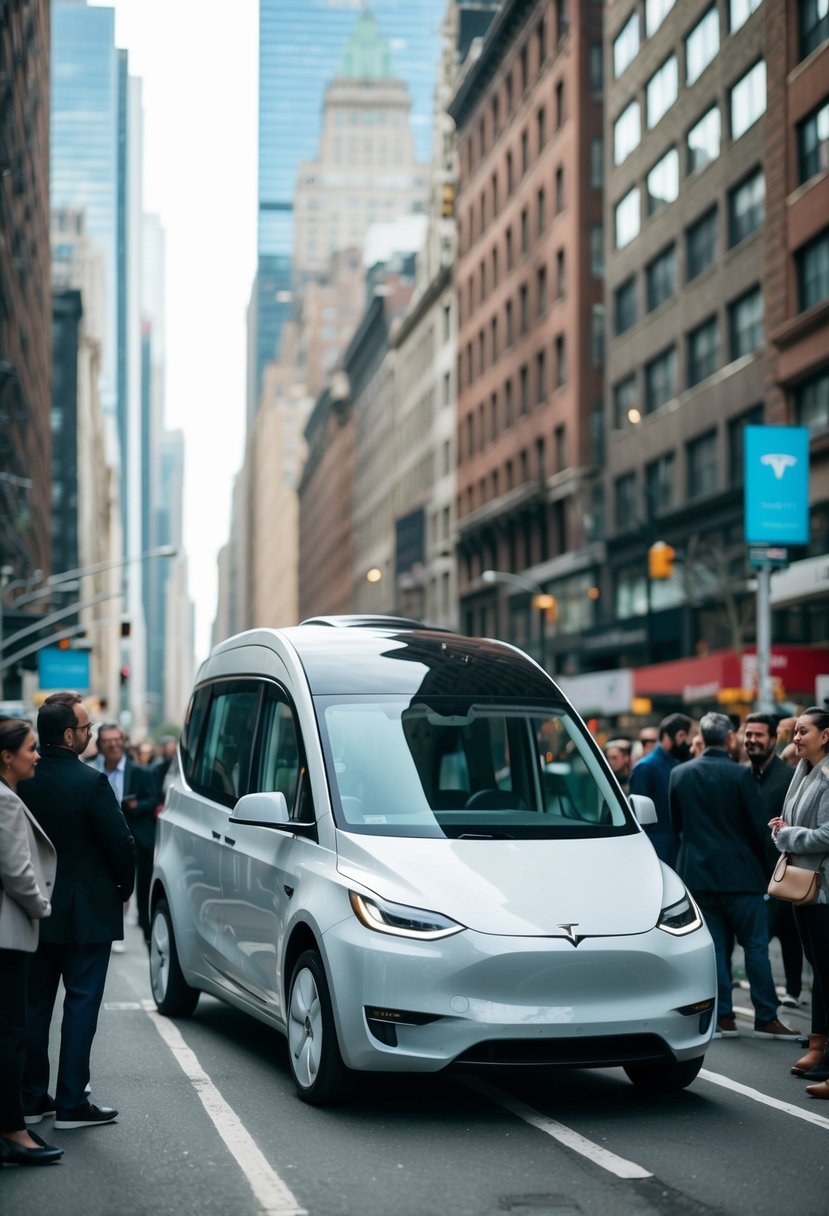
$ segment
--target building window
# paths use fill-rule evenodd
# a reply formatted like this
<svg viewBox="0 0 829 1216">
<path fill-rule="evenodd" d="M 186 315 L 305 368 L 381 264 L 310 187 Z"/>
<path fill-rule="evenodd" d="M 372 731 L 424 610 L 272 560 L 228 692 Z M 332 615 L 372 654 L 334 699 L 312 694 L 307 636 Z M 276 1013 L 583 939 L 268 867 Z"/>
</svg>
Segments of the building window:
<svg viewBox="0 0 829 1216">
<path fill-rule="evenodd" d="M 592 277 L 599 279 L 604 278 L 604 245 L 603 226 L 599 224 L 592 224 L 590 230 L 590 241 L 591 271 Z"/>
<path fill-rule="evenodd" d="M 730 304 L 728 309 L 729 323 L 730 357 L 733 360 L 749 354 L 759 348 L 763 340 L 763 298 L 761 288 L 757 286 Z"/>
<path fill-rule="evenodd" d="M 566 294 L 565 250 L 559 249 L 556 254 L 556 299 L 563 300 Z"/>
<path fill-rule="evenodd" d="M 716 257 L 717 237 L 717 210 L 714 206 L 694 224 L 686 230 L 687 247 L 686 264 L 688 282 L 692 280 L 714 263 Z"/>
<path fill-rule="evenodd" d="M 624 333 L 635 325 L 637 321 L 636 279 L 632 275 L 614 291 L 614 331 L 617 336 Z"/>
<path fill-rule="evenodd" d="M 765 179 L 762 169 L 757 169 L 730 192 L 728 198 L 729 244 L 732 248 L 763 225 L 765 206 Z"/>
<path fill-rule="evenodd" d="M 634 187 L 615 207 L 615 241 L 617 249 L 622 249 L 639 234 L 640 228 L 641 204 L 639 187 Z"/>
<path fill-rule="evenodd" d="M 719 49 L 719 14 L 716 5 L 710 8 L 688 35 L 685 42 L 686 62 L 686 84 L 693 84 L 716 55 Z"/>
<path fill-rule="evenodd" d="M 543 187 L 537 191 L 537 231 L 539 236 L 544 232 L 546 225 L 546 193 Z"/>
<path fill-rule="evenodd" d="M 522 336 L 528 334 L 529 326 L 528 288 L 524 283 L 519 290 L 519 321 L 520 333 Z"/>
<path fill-rule="evenodd" d="M 649 415 L 676 396 L 676 347 L 670 347 L 645 365 L 645 410 Z"/>
<path fill-rule="evenodd" d="M 646 88 L 646 119 L 648 128 L 653 129 L 676 100 L 678 91 L 678 62 L 674 54 L 665 61 L 648 82 Z"/>
<path fill-rule="evenodd" d="M 529 166 L 529 139 L 528 132 L 525 128 L 521 135 L 521 170 L 522 176 L 527 173 Z"/>
<path fill-rule="evenodd" d="M 555 360 L 556 364 L 555 373 L 555 383 L 557 389 L 563 388 L 567 380 L 566 347 L 565 336 L 562 333 L 555 338 Z"/>
<path fill-rule="evenodd" d="M 687 444 L 688 497 L 692 499 L 714 492 L 717 488 L 717 440 L 716 431 L 712 430 Z"/>
<path fill-rule="evenodd" d="M 498 250 L 496 246 L 492 250 L 491 260 L 492 258 L 492 276 L 493 288 L 498 287 L 499 277 L 499 265 Z"/>
<path fill-rule="evenodd" d="M 620 430 L 639 421 L 637 382 L 635 374 L 631 373 L 613 387 L 613 424 L 616 430 Z"/>
<path fill-rule="evenodd" d="M 493 217 L 497 216 L 499 209 L 499 200 L 498 181 L 497 174 L 493 173 L 491 177 L 491 186 L 492 208 Z"/>
<path fill-rule="evenodd" d="M 804 59 L 829 38 L 829 5 L 826 0 L 799 0 L 799 34 L 800 60 Z"/>
<path fill-rule="evenodd" d="M 605 323 L 605 312 L 603 304 L 593 304 L 591 310 L 591 365 L 594 370 L 601 370 L 604 366 L 605 341 L 604 337 Z"/>
<path fill-rule="evenodd" d="M 616 526 L 619 531 L 625 531 L 638 526 L 639 522 L 637 509 L 636 478 L 635 473 L 629 473 L 616 478 L 614 488 Z"/>
<path fill-rule="evenodd" d="M 750 15 L 760 6 L 761 0 L 729 0 L 729 21 L 730 29 L 732 33 L 736 32 L 747 20 Z"/>
<path fill-rule="evenodd" d="M 564 85 L 563 81 L 559 81 L 556 85 L 555 90 L 555 101 L 556 129 L 561 129 L 564 124 L 566 118 L 565 109 L 565 104 Z"/>
<path fill-rule="evenodd" d="M 603 91 L 603 49 L 601 43 L 591 42 L 589 49 L 589 73 L 590 91 L 592 96 L 600 96 Z"/>
<path fill-rule="evenodd" d="M 740 138 L 764 113 L 766 106 L 766 69 L 764 60 L 760 60 L 731 88 L 730 96 L 731 135 L 734 141 Z"/>
<path fill-rule="evenodd" d="M 505 236 L 506 254 L 506 263 L 507 271 L 512 271 L 514 264 L 513 235 L 511 227 L 507 227 Z"/>
<path fill-rule="evenodd" d="M 529 73 L 528 58 L 528 47 L 526 43 L 521 49 L 519 60 L 520 72 L 520 79 L 521 93 L 525 92 L 528 86 Z"/>
<path fill-rule="evenodd" d="M 546 357 L 544 350 L 540 350 L 536 356 L 536 372 L 537 394 L 537 401 L 539 405 L 543 404 L 546 400 L 547 396 L 547 380 Z"/>
<path fill-rule="evenodd" d="M 637 55 L 640 48 L 640 33 L 639 12 L 634 9 L 629 18 L 616 37 L 613 43 L 613 56 L 614 76 L 618 79 Z"/>
<path fill-rule="evenodd" d="M 817 174 L 829 168 L 829 101 L 825 101 L 799 124 L 797 130 L 798 160 L 798 181 L 804 183 Z"/>
<path fill-rule="evenodd" d="M 672 243 L 647 265 L 645 273 L 646 291 L 646 308 L 648 312 L 653 311 L 675 294 L 676 286 L 676 266 L 675 247 Z"/>
<path fill-rule="evenodd" d="M 604 142 L 602 136 L 598 136 L 591 139 L 590 150 L 590 184 L 592 188 L 600 188 L 603 186 L 604 176 L 603 159 L 604 153 Z"/>
<path fill-rule="evenodd" d="M 640 109 L 638 101 L 632 101 L 621 113 L 615 122 L 613 130 L 614 148 L 614 165 L 621 165 L 640 142 L 641 134 Z"/>
<path fill-rule="evenodd" d="M 721 117 L 719 107 L 715 106 L 708 110 L 687 134 L 688 170 L 689 174 L 702 169 L 719 156 L 721 143 Z"/>
<path fill-rule="evenodd" d="M 546 121 L 546 107 L 541 107 L 537 112 L 536 118 L 537 124 L 537 135 L 539 152 L 543 149 L 547 142 Z"/>
<path fill-rule="evenodd" d="M 698 326 L 688 334 L 687 345 L 687 381 L 689 389 L 713 374 L 717 370 L 719 353 L 719 325 L 716 317 L 711 317 Z"/>
<path fill-rule="evenodd" d="M 498 345 L 497 322 L 497 317 L 492 317 L 490 324 L 490 339 L 491 361 L 494 365 L 498 357 Z"/>
<path fill-rule="evenodd" d="M 507 300 L 505 308 L 505 339 L 507 347 L 512 347 L 514 338 L 513 329 L 513 309 L 512 300 Z"/>
<path fill-rule="evenodd" d="M 528 373 L 527 366 L 522 364 L 519 374 L 519 403 L 520 413 L 525 416 L 529 411 L 529 396 Z"/>
<path fill-rule="evenodd" d="M 512 194 L 514 183 L 514 173 L 512 152 L 508 150 L 506 158 L 507 193 L 507 195 Z"/>
<path fill-rule="evenodd" d="M 538 270 L 536 275 L 537 309 L 538 318 L 542 317 L 547 310 L 548 305 L 547 292 L 547 272 L 546 267 L 541 266 Z"/>
<path fill-rule="evenodd" d="M 646 0 L 645 8 L 646 18 L 646 34 L 650 38 L 662 24 L 674 5 L 675 0 Z"/>
<path fill-rule="evenodd" d="M 556 467 L 556 471 L 560 472 L 568 467 L 568 462 L 565 425 L 561 424 L 555 427 L 554 436 L 554 440 Z"/>
<path fill-rule="evenodd" d="M 829 371 L 824 371 L 801 384 L 795 392 L 795 417 L 798 425 L 805 426 L 814 431 L 821 431 L 829 429 Z"/>
<path fill-rule="evenodd" d="M 671 509 L 674 503 L 674 490 L 676 477 L 675 470 L 675 454 L 671 452 L 646 465 L 646 493 L 650 513 L 657 515 Z"/>
<path fill-rule="evenodd" d="M 799 311 L 804 311 L 829 298 L 829 228 L 799 249 L 796 255 L 796 260 Z"/>
<path fill-rule="evenodd" d="M 527 255 L 529 248 L 529 218 L 527 209 L 522 209 L 520 220 L 520 242 L 522 255 Z"/>
<path fill-rule="evenodd" d="M 654 214 L 665 205 L 674 201 L 678 197 L 679 189 L 679 157 L 676 148 L 671 148 L 653 167 L 647 176 L 646 205 L 649 217 Z"/>
<path fill-rule="evenodd" d="M 560 214 L 564 210 L 565 202 L 564 171 L 562 167 L 556 168 L 555 179 L 555 200 L 556 214 Z"/>
</svg>

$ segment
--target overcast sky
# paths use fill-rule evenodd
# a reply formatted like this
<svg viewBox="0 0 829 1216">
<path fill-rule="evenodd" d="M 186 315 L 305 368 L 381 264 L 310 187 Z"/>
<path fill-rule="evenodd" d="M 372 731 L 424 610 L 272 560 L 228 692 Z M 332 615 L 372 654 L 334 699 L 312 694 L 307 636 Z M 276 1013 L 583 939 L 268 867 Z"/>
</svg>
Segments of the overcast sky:
<svg viewBox="0 0 829 1216">
<path fill-rule="evenodd" d="M 207 654 L 216 602 L 216 553 L 228 536 L 231 486 L 242 459 L 245 406 L 245 313 L 255 271 L 257 150 L 258 0 L 111 0 L 103 6 L 116 9 L 116 45 L 129 51 L 130 72 L 143 80 L 144 138 L 144 207 L 160 216 L 166 235 L 167 266 L 166 289 L 166 425 L 184 430 L 186 446 L 184 531 L 189 562 L 190 590 L 196 605 L 198 660 Z"/>
</svg>

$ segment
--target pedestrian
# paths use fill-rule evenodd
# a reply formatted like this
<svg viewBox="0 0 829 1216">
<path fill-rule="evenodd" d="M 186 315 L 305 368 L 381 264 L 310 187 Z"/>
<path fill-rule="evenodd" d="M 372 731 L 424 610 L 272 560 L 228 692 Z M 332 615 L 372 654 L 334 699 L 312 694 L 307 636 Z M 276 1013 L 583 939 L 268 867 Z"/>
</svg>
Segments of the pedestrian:
<svg viewBox="0 0 829 1216">
<path fill-rule="evenodd" d="M 660 859 L 673 867 L 676 861 L 678 842 L 671 826 L 669 799 L 669 783 L 672 770 L 679 764 L 688 760 L 690 752 L 691 719 L 684 714 L 675 713 L 663 718 L 656 730 L 658 740 L 648 755 L 644 756 L 634 767 L 631 773 L 629 785 L 630 793 L 648 796 L 653 800 L 657 815 L 657 824 L 644 826 Z"/>
<path fill-rule="evenodd" d="M 178 741 L 174 736 L 164 736 L 161 740 L 161 753 L 154 766 L 154 771 L 157 783 L 161 789 L 162 801 L 176 770 L 175 760 L 177 755 Z"/>
<path fill-rule="evenodd" d="M 792 1067 L 792 1072 L 818 1082 L 807 1086 L 807 1092 L 816 1098 L 829 1099 L 829 1081 L 824 1070 L 829 1031 L 829 865 L 826 858 L 829 853 L 829 713 L 818 707 L 811 707 L 798 717 L 793 736 L 793 742 L 799 758 L 780 816 L 773 818 L 769 824 L 777 851 L 788 853 L 794 865 L 821 873 L 818 903 L 794 907 L 794 916 L 805 954 L 813 970 L 811 1027 L 808 1052 Z"/>
<path fill-rule="evenodd" d="M 637 752 L 632 755 L 633 766 L 650 754 L 659 742 L 659 734 L 657 726 L 651 727 L 643 727 L 640 731 L 639 735 Z"/>
<path fill-rule="evenodd" d="M 34 734 L 28 721 L 6 717 L 0 724 L 0 1130 L 0 1164 L 51 1164 L 63 1156 L 63 1148 L 53 1147 L 26 1129 L 22 1095 L 25 1049 L 27 982 L 30 956 L 37 949 L 40 921 L 51 915 L 50 897 L 56 870 L 55 847 L 17 794 L 17 783 L 32 776 L 39 758 Z"/>
<path fill-rule="evenodd" d="M 628 786 L 631 769 L 631 741 L 624 738 L 615 738 L 607 742 L 604 749 L 604 753 L 608 762 L 624 792 L 628 794 Z"/>
<path fill-rule="evenodd" d="M 23 1103 L 27 1123 L 38 1123 L 47 1112 L 56 1111 L 55 1127 L 68 1129 L 112 1122 L 119 1112 L 92 1104 L 85 1091 L 90 1079 L 90 1055 L 105 984 L 112 941 L 123 937 L 123 903 L 132 890 L 134 871 L 132 841 L 121 810 L 105 777 L 80 760 L 91 730 L 90 718 L 77 693 L 59 692 L 48 696 L 39 710 L 37 723 L 41 755 L 33 780 L 20 782 L 19 794 L 57 849 L 57 869 L 52 899 L 53 915 L 42 926 L 39 945 L 32 959 L 29 977 Z M 55 1099 L 50 1096 L 49 1031 L 60 980 L 65 990 Z"/>
<path fill-rule="evenodd" d="M 794 1040 L 799 1033 L 778 1020 L 778 1003 L 768 952 L 768 917 L 765 898 L 768 883 L 763 820 L 752 777 L 745 767 L 733 763 L 734 730 L 728 717 L 720 712 L 704 714 L 699 725 L 706 748 L 701 756 L 673 769 L 670 775 L 670 809 L 673 828 L 680 840 L 676 870 L 702 910 L 715 946 L 718 991 L 717 1036 L 730 1038 L 737 1035 L 732 999 L 731 957 L 734 938 L 742 946 L 755 1016 L 754 1038 Z"/>
<path fill-rule="evenodd" d="M 693 735 L 691 742 L 690 753 L 691 758 L 695 758 L 703 753 L 705 749 L 701 733 L 697 732 Z"/>
<path fill-rule="evenodd" d="M 764 822 L 781 815 L 786 796 L 794 771 L 776 755 L 777 737 L 777 720 L 772 714 L 752 713 L 746 717 L 744 727 L 744 745 L 748 758 L 749 770 L 754 778 L 756 793 L 760 803 Z M 777 937 L 780 943 L 785 979 L 785 995 L 781 996 L 781 1004 L 791 1007 L 799 1007 L 802 988 L 803 951 L 794 918 L 792 903 L 771 898 L 768 904 L 770 937 Z M 772 872 L 779 857 L 773 841 L 767 840 L 767 871 Z"/>
<path fill-rule="evenodd" d="M 148 949 L 150 937 L 149 893 L 155 843 L 157 810 L 161 801 L 161 794 L 153 769 L 126 756 L 126 736 L 119 724 L 111 722 L 100 725 L 98 733 L 98 756 L 96 767 L 106 775 L 123 811 L 127 825 L 133 837 L 136 869 L 135 888 L 138 922 Z"/>
</svg>

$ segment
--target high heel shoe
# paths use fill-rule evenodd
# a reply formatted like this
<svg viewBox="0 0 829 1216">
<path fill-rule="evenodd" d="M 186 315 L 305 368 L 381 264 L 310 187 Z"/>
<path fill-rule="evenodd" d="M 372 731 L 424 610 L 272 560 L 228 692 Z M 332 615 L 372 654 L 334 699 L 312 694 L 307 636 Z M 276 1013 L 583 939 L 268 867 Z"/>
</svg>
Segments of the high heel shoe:
<svg viewBox="0 0 829 1216">
<path fill-rule="evenodd" d="M 802 1076 L 811 1069 L 822 1064 L 829 1039 L 826 1035 L 816 1034 L 809 1034 L 808 1050 L 790 1069 L 791 1075 Z"/>
<path fill-rule="evenodd" d="M 812 1097 L 823 1099 L 829 1099 L 829 1081 L 822 1082 L 807 1086 L 806 1091 Z"/>
<path fill-rule="evenodd" d="M 63 1148 L 51 1146 L 33 1133 L 28 1133 L 37 1143 L 37 1148 L 30 1148 L 6 1137 L 0 1137 L 0 1165 L 12 1164 L 31 1165 L 40 1165 L 51 1164 L 57 1161 L 62 1157 L 64 1152 Z"/>
</svg>

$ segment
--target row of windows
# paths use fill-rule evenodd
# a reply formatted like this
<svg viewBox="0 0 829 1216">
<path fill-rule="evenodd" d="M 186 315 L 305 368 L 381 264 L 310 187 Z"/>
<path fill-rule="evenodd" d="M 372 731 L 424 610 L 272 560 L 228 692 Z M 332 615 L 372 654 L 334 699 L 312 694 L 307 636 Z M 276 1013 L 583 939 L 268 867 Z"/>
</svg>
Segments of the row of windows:
<svg viewBox="0 0 829 1216">
<path fill-rule="evenodd" d="M 621 531 L 640 527 L 648 514 L 657 515 L 670 511 L 686 501 L 693 500 L 716 492 L 722 487 L 720 465 L 719 437 L 716 429 L 712 429 L 684 444 L 685 494 L 680 493 L 677 452 L 669 451 L 647 464 L 644 470 L 644 504 L 640 500 L 640 482 L 636 471 L 617 477 L 614 484 L 614 510 L 616 530 Z M 745 414 L 730 421 L 728 427 L 728 485 L 742 484 L 745 427 L 762 423 L 763 407 L 758 404 Z"/>
<path fill-rule="evenodd" d="M 553 473 L 565 470 L 569 465 L 566 431 L 564 425 L 558 425 L 553 432 L 552 441 L 553 468 L 549 467 L 546 438 L 542 436 L 537 437 L 532 448 L 521 448 L 517 460 L 507 458 L 502 467 L 492 469 L 487 475 L 480 478 L 475 486 L 469 485 L 464 492 L 458 494 L 457 505 L 458 514 L 463 515 L 508 492 L 533 480 L 542 482 Z"/>
<path fill-rule="evenodd" d="M 750 354 L 759 348 L 763 341 L 763 300 L 760 286 L 755 286 L 726 305 L 725 352 L 720 315 L 714 313 L 686 334 L 685 387 L 690 389 L 713 374 L 725 362 L 730 362 Z M 613 406 L 613 425 L 617 429 L 639 422 L 643 414 L 650 414 L 676 397 L 679 391 L 677 346 L 673 344 L 645 364 L 643 370 L 643 391 L 641 391 L 637 372 L 632 372 L 614 385 L 612 396 Z"/>
<path fill-rule="evenodd" d="M 492 94 L 488 115 L 483 115 L 464 143 L 462 153 L 468 173 L 494 144 L 521 99 L 538 76 L 549 54 L 546 14 L 542 13 L 541 17 L 520 48 L 510 69 L 505 75 L 502 87 Z M 556 0 L 556 46 L 569 30 L 569 0 Z"/>
<path fill-rule="evenodd" d="M 501 395 L 491 392 L 488 411 L 482 402 L 476 412 L 468 414 L 459 437 L 459 459 L 463 459 L 484 448 L 489 440 L 493 441 L 504 431 L 508 430 L 518 418 L 528 415 L 533 405 L 542 406 L 548 398 L 548 366 L 552 367 L 552 386 L 556 391 L 566 387 L 568 375 L 567 346 L 565 334 L 558 334 L 553 343 L 549 365 L 547 351 L 543 348 L 538 350 L 531 364 L 525 363 L 521 366 L 516 377 L 507 379 Z M 600 304 L 595 312 L 593 358 L 597 371 L 601 368 L 603 360 L 602 332 L 604 319 Z"/>
<path fill-rule="evenodd" d="M 720 45 L 720 15 L 714 3 L 685 37 L 686 83 L 692 84 L 718 52 Z M 614 78 L 618 79 L 636 58 L 641 45 L 641 23 L 639 10 L 635 8 L 614 40 L 612 49 Z M 751 14 L 759 7 L 761 0 L 728 0 L 728 30 L 733 34 L 743 25 Z M 676 0 L 646 0 L 645 21 L 647 36 L 652 36 L 660 26 Z"/>
</svg>

